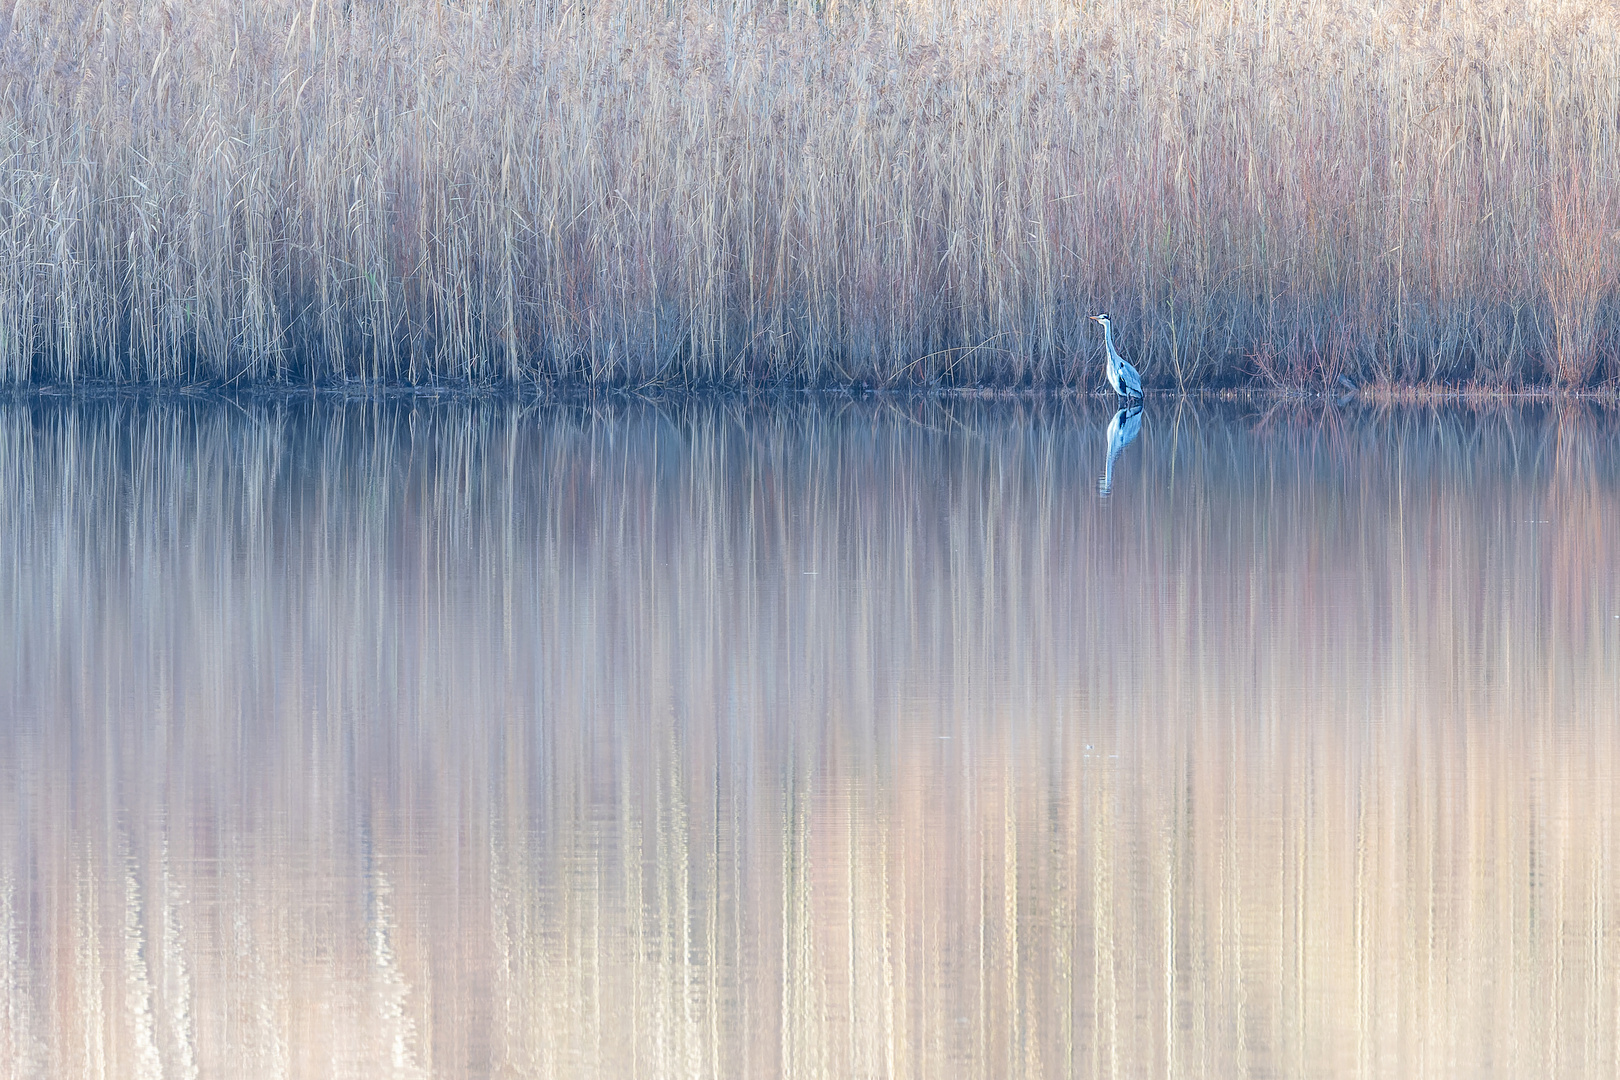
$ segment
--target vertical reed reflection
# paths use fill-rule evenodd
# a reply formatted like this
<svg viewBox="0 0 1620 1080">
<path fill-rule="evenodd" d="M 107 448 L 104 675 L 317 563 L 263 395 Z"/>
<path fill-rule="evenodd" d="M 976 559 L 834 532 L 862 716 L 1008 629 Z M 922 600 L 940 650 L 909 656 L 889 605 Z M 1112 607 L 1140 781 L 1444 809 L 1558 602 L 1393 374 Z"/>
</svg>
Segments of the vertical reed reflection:
<svg viewBox="0 0 1620 1080">
<path fill-rule="evenodd" d="M 1157 406 L 1097 500 L 1106 411 L 1074 405 L 565 406 L 120 402 L 0 405 L 0 1057 L 18 1076 L 630 1076 L 1595 1075 L 1616 1065 L 1620 730 L 1620 424 L 1592 409 L 1366 413 Z"/>
</svg>

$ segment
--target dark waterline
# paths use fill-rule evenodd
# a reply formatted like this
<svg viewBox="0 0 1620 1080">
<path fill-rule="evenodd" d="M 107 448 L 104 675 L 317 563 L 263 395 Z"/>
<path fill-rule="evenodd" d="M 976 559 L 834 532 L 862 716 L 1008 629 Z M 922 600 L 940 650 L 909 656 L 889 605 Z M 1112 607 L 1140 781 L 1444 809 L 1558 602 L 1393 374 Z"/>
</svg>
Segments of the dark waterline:
<svg viewBox="0 0 1620 1080">
<path fill-rule="evenodd" d="M 1443 410 L 1150 401 L 1101 495 L 1112 401 L 576 402 L 134 397 L 0 402 L 0 1056 L 22 1075 L 597 1076 L 1603 1075 L 1616 1067 L 1620 956 L 1620 419 L 1582 404 Z"/>
</svg>

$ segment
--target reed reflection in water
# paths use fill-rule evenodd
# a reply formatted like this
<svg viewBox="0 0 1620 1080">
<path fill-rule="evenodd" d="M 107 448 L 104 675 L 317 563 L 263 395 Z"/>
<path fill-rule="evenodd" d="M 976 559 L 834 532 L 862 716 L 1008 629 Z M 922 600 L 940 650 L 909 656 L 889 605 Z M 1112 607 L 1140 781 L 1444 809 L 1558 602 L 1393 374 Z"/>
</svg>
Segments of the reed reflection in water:
<svg viewBox="0 0 1620 1080">
<path fill-rule="evenodd" d="M 1620 702 L 1620 425 L 1596 410 L 1253 412 L 1165 403 L 1117 466 L 1109 500 L 1094 491 L 1108 413 L 1099 405 L 629 406 L 598 410 L 491 403 L 34 402 L 0 404 L 0 1064 L 2 1076 L 831 1076 L 1604 1075 L 1617 1065 Z"/>
</svg>

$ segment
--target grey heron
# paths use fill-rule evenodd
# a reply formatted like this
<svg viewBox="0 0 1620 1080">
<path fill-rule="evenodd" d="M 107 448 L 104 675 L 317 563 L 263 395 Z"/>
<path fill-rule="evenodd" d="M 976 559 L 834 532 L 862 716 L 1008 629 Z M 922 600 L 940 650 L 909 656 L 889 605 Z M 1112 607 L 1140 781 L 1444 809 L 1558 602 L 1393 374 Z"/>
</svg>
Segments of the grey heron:
<svg viewBox="0 0 1620 1080">
<path fill-rule="evenodd" d="M 1139 404 L 1120 409 L 1113 417 L 1108 427 L 1106 436 L 1108 444 L 1105 471 L 1099 482 L 1099 495 L 1108 496 L 1112 488 L 1112 468 L 1117 455 L 1140 433 L 1143 409 Z"/>
<path fill-rule="evenodd" d="M 1114 344 L 1110 319 L 1106 312 L 1089 317 L 1101 324 L 1105 332 L 1105 343 L 1108 355 L 1106 377 L 1118 396 L 1142 398 L 1142 391 L 1140 375 L 1136 368 L 1120 356 Z"/>
</svg>

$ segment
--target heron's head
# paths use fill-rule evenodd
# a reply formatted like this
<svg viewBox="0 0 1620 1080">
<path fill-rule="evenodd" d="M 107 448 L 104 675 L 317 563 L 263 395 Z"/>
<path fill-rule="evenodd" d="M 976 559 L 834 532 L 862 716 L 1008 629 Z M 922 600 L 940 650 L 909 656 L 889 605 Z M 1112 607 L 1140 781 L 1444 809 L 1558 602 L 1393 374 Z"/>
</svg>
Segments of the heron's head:
<svg viewBox="0 0 1620 1080">
<path fill-rule="evenodd" d="M 1109 316 L 1105 313 L 1100 313 L 1090 317 L 1092 321 L 1095 321 L 1105 326 L 1109 325 Z"/>
</svg>

